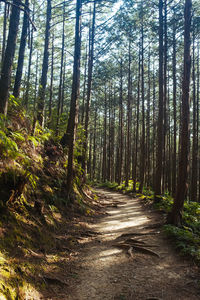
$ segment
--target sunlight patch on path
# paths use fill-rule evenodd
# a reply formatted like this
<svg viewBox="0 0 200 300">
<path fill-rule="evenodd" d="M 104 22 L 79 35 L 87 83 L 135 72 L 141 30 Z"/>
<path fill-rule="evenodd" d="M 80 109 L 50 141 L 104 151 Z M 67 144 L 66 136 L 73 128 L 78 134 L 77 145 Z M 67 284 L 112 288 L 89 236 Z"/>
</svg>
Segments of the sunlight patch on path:
<svg viewBox="0 0 200 300">
<path fill-rule="evenodd" d="M 108 235 L 117 234 L 117 230 L 121 233 L 130 231 L 130 230 L 143 225 L 150 221 L 149 220 L 146 216 L 145 217 L 142 213 L 137 199 L 132 198 L 128 199 L 129 201 L 127 202 L 127 197 L 125 196 L 120 196 L 122 197 L 117 197 L 117 201 L 124 202 L 126 203 L 122 204 L 121 203 L 118 205 L 118 209 L 114 208 L 112 208 L 108 210 L 109 214 L 109 216 L 107 216 L 97 225 L 97 229 L 105 234 L 107 233 Z M 112 195 L 111 196 L 114 198 Z"/>
<path fill-rule="evenodd" d="M 117 207 L 112 207 L 107 209 L 108 215 L 99 220 L 97 224 L 91 225 L 92 229 L 102 234 L 87 244 L 82 257 L 78 279 L 71 295 L 63 299 L 70 300 L 139 300 L 151 299 L 174 300 L 195 300 L 199 299 L 199 293 L 195 286 L 194 290 L 185 288 L 185 284 L 188 280 L 187 274 L 191 267 L 179 260 L 170 248 L 168 244 L 159 234 L 155 236 L 148 235 L 148 241 L 158 246 L 159 254 L 162 259 L 148 256 L 135 252 L 133 258 L 125 251 L 115 247 L 116 239 L 125 233 L 144 232 L 144 227 L 150 223 L 156 222 L 158 216 L 145 210 L 137 199 L 132 198 L 115 193 L 101 190 L 102 195 L 106 203 L 117 205 Z"/>
</svg>

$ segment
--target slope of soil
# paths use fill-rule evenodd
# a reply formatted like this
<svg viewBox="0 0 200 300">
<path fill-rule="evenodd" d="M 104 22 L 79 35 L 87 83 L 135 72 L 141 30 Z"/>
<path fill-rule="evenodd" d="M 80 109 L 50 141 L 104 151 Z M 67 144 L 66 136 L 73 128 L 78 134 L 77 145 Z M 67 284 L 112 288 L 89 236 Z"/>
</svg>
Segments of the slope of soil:
<svg viewBox="0 0 200 300">
<path fill-rule="evenodd" d="M 97 190 L 102 199 L 102 204 L 110 206 L 107 210 L 108 214 L 99 220 L 94 224 L 90 224 L 92 229 L 99 233 L 96 237 L 90 240 L 86 240 L 80 259 L 76 265 L 77 272 L 75 277 L 70 283 L 70 292 L 68 295 L 62 292 L 62 296 L 57 295 L 54 299 L 84 300 L 88 299 L 103 300 L 126 300 L 133 299 L 137 300 L 141 299 L 186 300 L 200 299 L 200 276 L 198 268 L 192 263 L 178 256 L 172 248 L 168 239 L 160 232 L 158 228 L 152 230 L 152 224 L 158 223 L 160 217 L 158 213 L 145 210 L 141 205 L 138 200 L 118 193 L 104 190 Z M 160 255 L 157 257 L 127 248 L 119 249 L 116 245 L 123 238 L 122 234 L 127 234 L 127 237 L 131 237 L 152 246 L 151 250 Z M 144 233 L 136 237 L 135 233 Z"/>
</svg>

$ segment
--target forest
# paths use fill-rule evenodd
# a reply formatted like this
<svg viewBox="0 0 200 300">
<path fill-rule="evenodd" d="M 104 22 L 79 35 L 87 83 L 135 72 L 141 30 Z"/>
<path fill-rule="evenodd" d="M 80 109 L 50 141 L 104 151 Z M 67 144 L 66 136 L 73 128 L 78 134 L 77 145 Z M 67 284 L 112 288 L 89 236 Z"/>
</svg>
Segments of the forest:
<svg viewBox="0 0 200 300">
<path fill-rule="evenodd" d="M 0 300 L 29 299 L 67 299 L 72 300 L 97 299 L 137 299 L 199 299 L 200 287 L 199 265 L 200 261 L 200 47 L 200 8 L 197 0 L 33 0 L 0 0 L 0 222 Z M 86 288 L 91 281 L 97 291 L 107 280 L 107 270 L 99 286 L 91 274 L 86 281 L 87 274 L 79 271 L 77 265 L 83 254 L 86 259 L 94 254 L 90 248 L 97 241 L 101 247 L 96 250 L 100 257 L 105 250 L 103 244 L 108 238 L 99 219 L 114 214 L 114 207 L 120 210 L 115 220 L 118 227 L 122 215 L 136 223 L 133 211 L 137 212 L 138 201 L 141 206 L 138 213 L 151 220 L 144 233 L 132 225 L 114 233 L 113 237 L 118 241 L 117 232 L 121 239 L 130 235 L 130 227 L 133 237 L 120 242 L 120 246 L 136 265 L 134 255 L 153 256 L 155 260 L 162 257 L 150 242 L 156 243 L 163 250 L 163 238 L 180 255 L 189 260 L 185 266 L 194 275 L 197 285 L 193 285 L 189 292 L 181 288 L 180 294 L 167 294 L 160 296 L 150 295 L 151 288 L 160 284 L 156 279 L 151 287 L 147 286 L 144 296 L 140 290 L 121 292 L 113 297 L 114 290 L 106 286 L 103 293 L 92 297 L 93 289 Z M 172 269 L 180 258 L 168 250 Z M 146 237 L 159 232 L 163 237 L 136 240 L 138 236 Z M 184 287 L 187 271 L 182 271 L 182 282 L 175 282 Z M 71 292 L 72 285 L 80 285 L 80 291 Z M 99 222 L 100 231 L 94 227 L 93 222 Z M 122 209 L 129 204 L 132 209 Z M 151 210 L 153 217 L 147 215 Z M 123 283 L 117 287 L 122 288 Z"/>
</svg>

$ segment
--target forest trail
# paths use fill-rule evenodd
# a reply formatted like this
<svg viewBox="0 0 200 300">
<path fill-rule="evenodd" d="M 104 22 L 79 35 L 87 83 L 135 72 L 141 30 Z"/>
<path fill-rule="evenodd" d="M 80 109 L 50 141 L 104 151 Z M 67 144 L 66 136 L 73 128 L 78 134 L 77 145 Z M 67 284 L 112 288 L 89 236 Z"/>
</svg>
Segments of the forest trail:
<svg viewBox="0 0 200 300">
<path fill-rule="evenodd" d="M 75 281 L 73 280 L 71 290 L 72 294 L 62 298 L 72 300 L 87 300 L 91 299 L 100 300 L 129 300 L 133 299 L 137 300 L 141 299 L 186 300 L 200 299 L 199 281 L 200 277 L 197 268 L 189 262 L 178 256 L 169 244 L 169 240 L 157 229 L 148 229 L 144 227 L 150 228 L 152 224 L 158 223 L 159 214 L 145 209 L 139 202 L 138 199 L 105 190 L 98 190 L 103 202 L 109 203 L 113 207 L 107 208 L 107 215 L 100 219 L 96 224 L 92 224 L 91 229 L 101 233 L 87 244 L 86 244 L 77 267 L 78 271 Z M 132 256 L 128 253 L 127 249 L 123 250 L 114 247 L 115 239 L 122 234 L 132 233 L 135 232 L 144 232 L 148 235 L 137 236 L 136 238 L 157 246 L 152 250 L 159 254 L 160 258 L 133 251 Z"/>
</svg>

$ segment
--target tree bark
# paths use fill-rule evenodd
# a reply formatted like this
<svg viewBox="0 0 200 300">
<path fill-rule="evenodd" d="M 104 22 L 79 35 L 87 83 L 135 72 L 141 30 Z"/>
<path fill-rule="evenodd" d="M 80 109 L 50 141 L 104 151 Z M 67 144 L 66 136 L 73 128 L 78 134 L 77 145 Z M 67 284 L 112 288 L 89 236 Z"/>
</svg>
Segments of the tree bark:
<svg viewBox="0 0 200 300">
<path fill-rule="evenodd" d="M 37 115 L 37 119 L 39 123 L 43 128 L 44 125 L 44 118 L 45 100 L 45 96 L 47 80 L 48 67 L 49 59 L 49 47 L 50 31 L 51 11 L 51 0 L 47 0 L 47 5 L 46 20 L 45 39 L 44 52 L 43 59 L 42 72 L 38 94 L 38 102 Z"/>
<path fill-rule="evenodd" d="M 191 181 L 191 185 L 190 200 L 196 202 L 197 200 L 197 157 L 198 153 L 197 136 L 197 112 L 196 105 L 197 107 L 196 100 L 196 82 L 195 63 L 195 38 L 194 25 L 193 28 L 193 63 L 192 70 L 193 90 L 193 131 L 192 129 L 193 134 L 192 147 L 192 168 Z"/>
<path fill-rule="evenodd" d="M 48 121 L 49 125 L 51 123 L 52 115 L 52 109 L 53 93 L 53 89 L 54 73 L 54 32 L 52 35 L 52 40 L 51 57 L 51 71 L 50 88 L 49 102 L 48 117 L 49 117 Z"/>
<path fill-rule="evenodd" d="M 66 191 L 67 189 L 68 200 L 72 201 L 69 197 L 73 190 L 73 181 L 74 175 L 73 170 L 74 148 L 75 141 L 76 137 L 76 132 L 78 120 L 78 102 L 80 94 L 80 69 L 81 47 L 81 16 L 82 4 L 82 0 L 77 0 L 76 5 L 76 14 L 75 37 L 74 60 L 73 73 L 72 92 L 71 96 L 70 111 L 68 125 L 67 129 L 68 147 L 68 157 L 67 176 Z"/>
<path fill-rule="evenodd" d="M 159 0 L 159 101 L 158 114 L 157 135 L 157 140 L 156 167 L 156 171 L 155 192 L 155 201 L 159 201 L 161 199 L 158 197 L 161 193 L 162 181 L 161 182 L 162 177 L 163 153 L 163 0 Z"/>
<path fill-rule="evenodd" d="M 63 75 L 64 56 L 65 42 L 65 2 L 63 2 L 63 15 L 62 32 L 62 43 L 61 54 L 60 71 L 59 89 L 58 93 L 58 97 L 57 114 L 57 118 L 56 131 L 56 135 L 58 135 L 59 131 L 60 118 L 61 112 L 62 93 Z"/>
<path fill-rule="evenodd" d="M 188 164 L 189 144 L 189 117 L 190 109 L 189 100 L 190 84 L 191 62 L 190 50 L 191 42 L 190 32 L 191 28 L 191 18 L 192 0 L 185 0 L 185 9 L 184 16 L 185 20 L 184 29 L 184 66 L 182 86 L 182 104 L 181 127 L 181 149 L 179 161 L 179 172 L 176 196 L 174 200 L 174 204 L 173 205 L 172 210 L 168 215 L 167 222 L 177 226 L 181 224 L 182 218 L 182 212 L 185 198 L 187 191 Z"/>
<path fill-rule="evenodd" d="M 8 10 L 8 5 L 5 1 L 4 11 L 4 15 L 3 28 L 3 38 L 2 47 L 2 51 L 1 66 L 3 66 L 4 57 L 6 45 L 6 41 L 7 27 Z"/>
<path fill-rule="evenodd" d="M 90 112 L 90 101 L 91 97 L 92 81 L 93 70 L 94 52 L 94 44 L 95 32 L 96 12 L 96 1 L 94 1 L 93 14 L 92 26 L 91 33 L 91 44 L 89 48 L 90 49 L 89 53 L 88 62 L 88 72 L 87 91 L 86 107 L 85 112 L 85 123 L 84 130 L 85 136 L 83 149 L 83 153 L 82 168 L 84 172 L 84 176 L 86 176 L 87 170 L 86 168 L 87 164 L 87 158 L 88 138 L 88 131 Z"/>
<path fill-rule="evenodd" d="M 13 92 L 14 97 L 17 98 L 19 97 L 20 91 L 21 82 L 23 69 L 24 62 L 24 58 L 26 45 L 27 36 L 29 23 L 28 15 L 27 14 L 29 10 L 29 0 L 26 0 L 25 3 L 26 7 L 26 11 L 24 12 L 23 25 L 22 29 L 20 45 L 19 52 L 17 67 L 17 70 L 15 78 L 15 82 Z"/>
<path fill-rule="evenodd" d="M 145 147 L 146 149 L 145 140 L 145 107 L 144 84 L 144 33 L 143 14 L 143 6 L 142 9 L 142 19 L 141 38 L 141 91 L 142 109 L 142 130 L 140 154 L 140 179 L 139 192 L 142 193 L 143 189 L 144 182 L 145 168 L 145 160 L 146 152 Z"/>
<path fill-rule="evenodd" d="M 32 62 L 33 45 L 33 40 L 34 30 L 33 25 L 31 30 L 30 45 L 29 58 L 28 67 L 28 71 L 27 80 L 25 96 L 24 103 L 26 108 L 28 108 L 29 95 L 30 83 L 31 70 Z M 34 1 L 33 14 L 33 20 L 34 22 L 35 7 L 35 3 Z"/>
<path fill-rule="evenodd" d="M 120 186 L 122 179 L 123 159 L 123 144 L 124 146 L 123 139 L 123 61 L 121 57 L 120 66 L 120 87 L 119 104 L 119 153 L 118 170 L 118 183 Z"/>
<path fill-rule="evenodd" d="M 150 45 L 149 45 L 148 64 L 148 87 L 147 102 L 147 106 L 146 125 L 146 163 L 146 180 L 147 188 L 150 184 L 150 174 L 151 160 L 151 156 L 150 137 L 150 118 L 151 108 L 150 104 L 151 98 L 151 78 L 150 74 L 151 56 L 151 52 Z"/>
<path fill-rule="evenodd" d="M 174 15 L 173 34 L 173 72 L 172 70 L 173 74 L 173 120 L 174 124 L 173 129 L 173 157 L 172 176 L 172 196 L 175 197 L 176 191 L 176 180 L 177 174 L 176 176 L 177 170 L 176 172 L 177 166 L 177 157 L 176 159 L 177 153 L 176 137 L 177 133 L 177 103 L 176 105 L 177 97 L 177 89 L 176 70 L 176 25 L 175 12 Z"/>
<path fill-rule="evenodd" d="M 96 171 L 96 162 L 97 158 L 96 153 L 96 144 L 97 136 L 96 138 L 97 132 L 97 114 L 98 110 L 96 106 L 95 108 L 94 121 L 94 128 L 93 143 L 93 158 L 92 173 L 92 177 L 93 181 L 95 179 Z"/>
<path fill-rule="evenodd" d="M 138 71 L 137 94 L 137 103 L 136 120 L 136 130 L 135 147 L 135 153 L 134 158 L 132 175 L 133 179 L 133 192 L 136 192 L 136 188 L 137 174 L 137 166 L 138 150 L 138 146 L 139 128 L 139 119 L 140 101 L 140 84 L 141 66 L 141 60 L 140 45 L 139 43 L 138 56 Z"/>
<path fill-rule="evenodd" d="M 162 183 L 163 181 L 162 188 L 162 192 L 163 194 L 166 189 L 167 191 L 167 178 L 168 150 L 168 111 L 169 107 L 168 107 L 167 86 L 167 73 L 168 53 L 168 45 L 167 24 L 167 0 L 164 0 L 164 37 L 163 58 L 163 120 L 163 155 L 162 176 Z"/>
<path fill-rule="evenodd" d="M 126 161 L 125 180 L 125 184 L 127 187 L 129 182 L 130 176 L 130 167 L 131 159 L 130 161 L 131 155 L 131 148 L 130 144 L 131 144 L 130 138 L 131 124 L 131 86 L 131 42 L 129 39 L 129 59 L 128 66 L 128 89 L 127 108 L 127 138 L 126 143 L 127 141 L 126 148 Z"/>
<path fill-rule="evenodd" d="M 21 4 L 21 0 L 13 0 L 12 10 L 11 13 L 10 20 L 8 37 L 7 44 L 4 57 L 2 68 L 0 83 L 0 113 L 7 115 L 8 102 L 9 92 L 11 80 L 11 74 L 13 61 L 15 52 L 17 35 L 18 31 L 20 16 L 20 12 L 19 5 Z"/>
<path fill-rule="evenodd" d="M 104 134 L 103 143 L 103 151 L 102 168 L 102 179 L 104 183 L 106 180 L 107 161 L 107 91 L 105 86 L 104 106 L 104 125 L 103 136 Z"/>
</svg>

